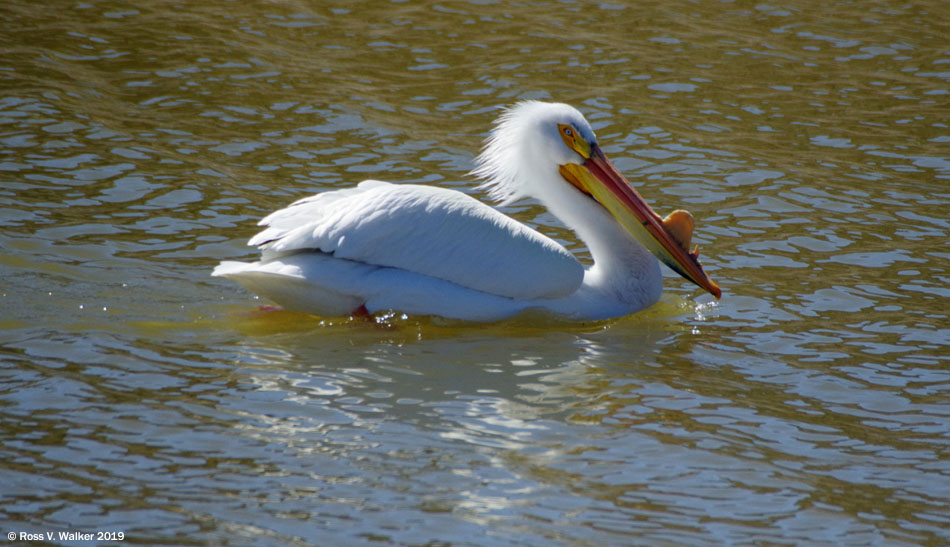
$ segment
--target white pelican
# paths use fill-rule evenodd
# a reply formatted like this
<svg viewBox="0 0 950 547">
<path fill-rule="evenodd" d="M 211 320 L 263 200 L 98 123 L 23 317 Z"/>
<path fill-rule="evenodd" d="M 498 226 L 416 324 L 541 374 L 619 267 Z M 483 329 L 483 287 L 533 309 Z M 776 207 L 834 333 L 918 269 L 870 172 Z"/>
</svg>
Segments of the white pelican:
<svg viewBox="0 0 950 547">
<path fill-rule="evenodd" d="M 261 261 L 251 263 L 223 261 L 211 275 L 226 277 L 290 310 L 328 316 L 389 311 L 479 321 L 500 320 L 534 308 L 576 320 L 604 319 L 633 313 L 658 301 L 662 291 L 662 277 L 657 257 L 677 272 L 719 299 L 721 291 L 700 266 L 697 249 L 687 251 L 693 225 L 688 213 L 682 210 L 662 220 L 602 153 L 592 129 L 581 113 L 569 105 L 527 101 L 507 109 L 496 123 L 473 170 L 491 197 L 506 203 L 524 197 L 534 197 L 587 245 L 594 263 L 586 268 L 562 245 L 461 192 L 437 187 L 366 180 L 352 188 L 320 193 L 298 201 L 265 217 L 258 225 L 267 227 L 247 242 L 262 249 Z"/>
</svg>

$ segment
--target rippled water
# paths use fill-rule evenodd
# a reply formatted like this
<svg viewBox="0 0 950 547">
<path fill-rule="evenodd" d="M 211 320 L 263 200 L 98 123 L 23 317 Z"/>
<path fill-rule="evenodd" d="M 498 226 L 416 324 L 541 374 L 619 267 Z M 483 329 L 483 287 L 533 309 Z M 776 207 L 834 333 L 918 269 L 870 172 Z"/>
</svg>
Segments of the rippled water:
<svg viewBox="0 0 950 547">
<path fill-rule="evenodd" d="M 627 4 L 442 2 L 39 3 L 17 0 L 0 5 L 0 519 L 3 532 L 116 531 L 137 542 L 184 544 L 653 544 L 790 543 L 943 545 L 950 541 L 950 248 L 950 12 L 943 1 L 778 4 L 640 2 Z M 395 316 L 373 323 L 256 310 L 262 302 L 209 272 L 218 261 L 255 256 L 244 244 L 261 216 L 299 197 L 372 177 L 468 188 L 467 169 L 499 107 L 525 97 L 571 102 L 592 120 L 605 150 L 659 211 L 687 207 L 696 216 L 705 265 L 725 291 L 718 303 L 671 274 L 663 301 L 633 317 L 595 324 L 538 324 L 527 318 L 486 326 Z M 572 237 L 531 202 L 504 209 L 574 246 Z"/>
</svg>

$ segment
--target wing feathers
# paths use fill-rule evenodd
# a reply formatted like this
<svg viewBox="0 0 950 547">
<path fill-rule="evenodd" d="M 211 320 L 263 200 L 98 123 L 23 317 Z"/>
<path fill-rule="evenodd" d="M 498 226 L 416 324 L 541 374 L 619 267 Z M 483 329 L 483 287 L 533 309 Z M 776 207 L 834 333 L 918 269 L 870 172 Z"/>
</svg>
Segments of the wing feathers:
<svg viewBox="0 0 950 547">
<path fill-rule="evenodd" d="M 583 281 L 583 267 L 568 251 L 554 241 L 458 191 L 419 185 L 395 185 L 378 181 L 365 181 L 355 188 L 323 193 L 302 199 L 262 220 L 265 229 L 250 240 L 248 244 L 260 246 L 266 258 L 290 252 L 317 250 L 344 259 L 371 265 L 396 268 L 433 277 L 487 293 L 518 299 L 557 298 L 573 293 Z"/>
</svg>

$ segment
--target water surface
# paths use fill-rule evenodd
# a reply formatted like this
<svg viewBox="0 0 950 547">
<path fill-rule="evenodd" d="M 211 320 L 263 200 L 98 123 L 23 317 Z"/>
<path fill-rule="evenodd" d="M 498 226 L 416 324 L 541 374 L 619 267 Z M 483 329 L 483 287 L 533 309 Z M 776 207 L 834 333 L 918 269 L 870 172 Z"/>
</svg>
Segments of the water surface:
<svg viewBox="0 0 950 547">
<path fill-rule="evenodd" d="M 130 542 L 181 544 L 376 544 L 539 545 L 786 543 L 941 545 L 950 541 L 950 325 L 948 320 L 950 173 L 950 12 L 941 1 L 787 5 L 706 2 L 613 4 L 444 2 L 434 5 L 406 2 L 40 3 L 15 0 L 0 6 L 0 520 L 3 532 L 122 531 Z M 719 303 L 671 273 L 662 302 L 639 315 L 577 326 L 526 318 L 483 326 L 392 314 L 374 322 L 257 312 L 263 302 L 209 272 L 220 259 L 250 259 L 256 253 L 244 245 L 261 216 L 299 197 L 372 178 L 434 184 L 475 193 L 466 174 L 499 107 L 524 98 L 574 103 L 592 121 L 605 150 L 659 212 L 687 207 L 697 219 L 704 264 L 725 291 Z M 581 251 L 575 239 L 534 203 L 522 201 L 503 210 Z"/>
</svg>

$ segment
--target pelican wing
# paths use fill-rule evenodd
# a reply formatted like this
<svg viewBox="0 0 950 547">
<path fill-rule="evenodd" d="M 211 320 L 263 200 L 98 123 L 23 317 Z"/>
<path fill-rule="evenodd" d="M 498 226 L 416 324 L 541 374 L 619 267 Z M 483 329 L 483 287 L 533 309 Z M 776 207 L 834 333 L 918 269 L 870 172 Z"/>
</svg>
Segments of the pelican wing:
<svg viewBox="0 0 950 547">
<path fill-rule="evenodd" d="M 377 181 L 365 181 L 354 188 L 322 193 L 301 200 L 264 218 L 260 224 L 267 227 L 248 242 L 262 249 L 264 262 L 293 253 L 317 251 L 342 259 L 369 265 L 395 268 L 444 280 L 461 286 L 495 295 L 518 299 L 557 298 L 572 294 L 582 283 L 583 267 L 570 252 L 554 241 L 461 192 L 436 187 L 417 185 L 398 185 Z"/>
</svg>

